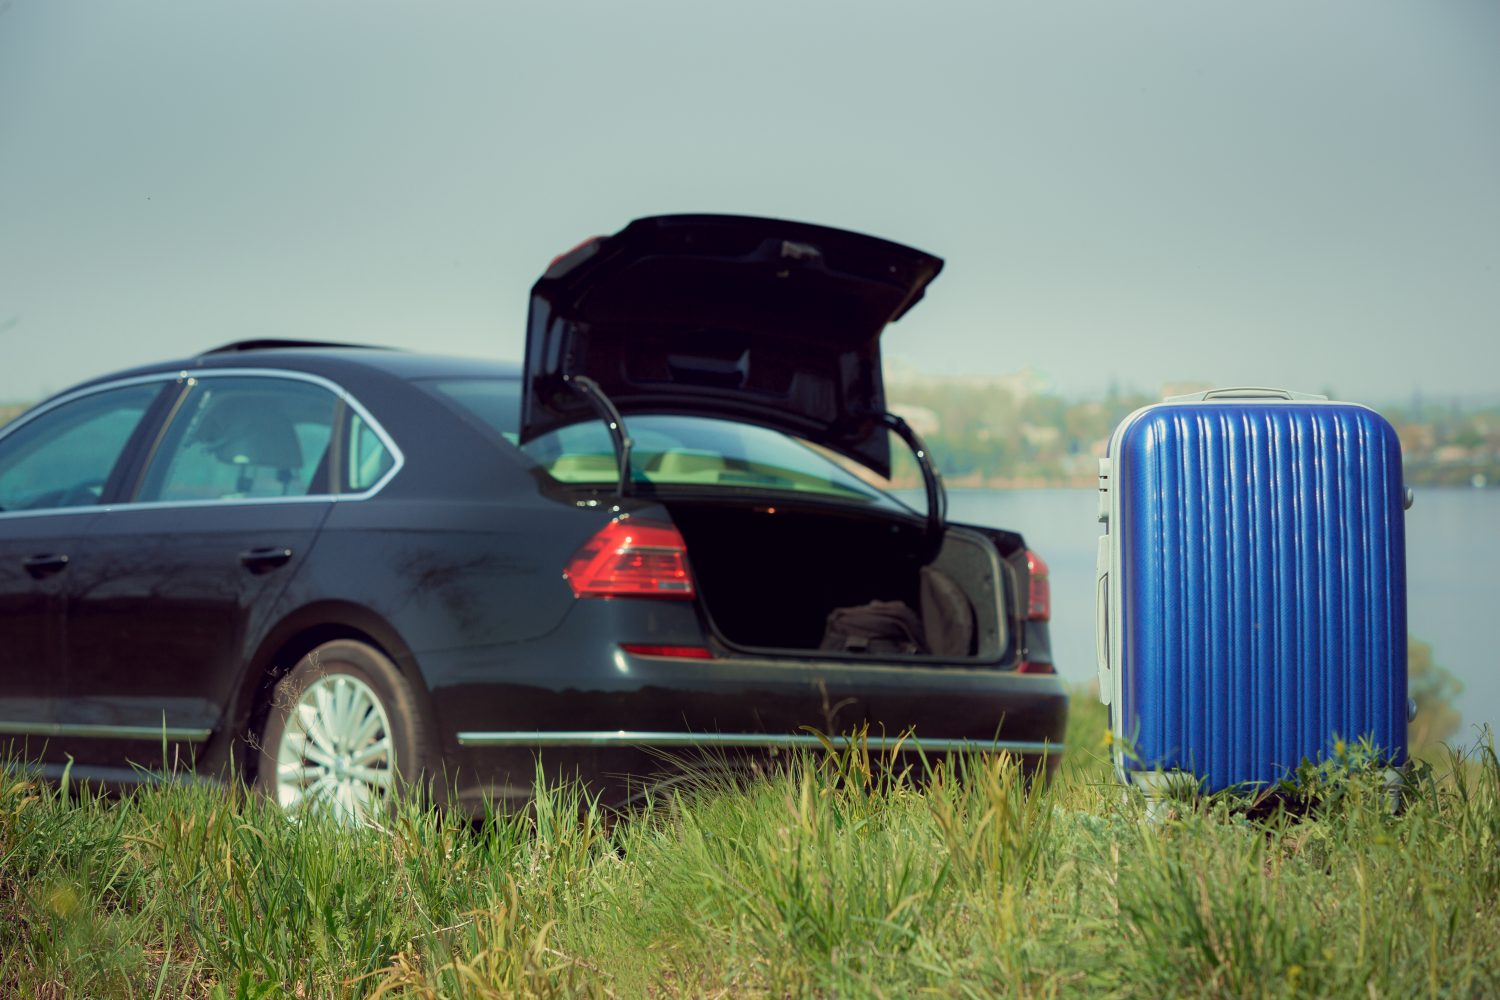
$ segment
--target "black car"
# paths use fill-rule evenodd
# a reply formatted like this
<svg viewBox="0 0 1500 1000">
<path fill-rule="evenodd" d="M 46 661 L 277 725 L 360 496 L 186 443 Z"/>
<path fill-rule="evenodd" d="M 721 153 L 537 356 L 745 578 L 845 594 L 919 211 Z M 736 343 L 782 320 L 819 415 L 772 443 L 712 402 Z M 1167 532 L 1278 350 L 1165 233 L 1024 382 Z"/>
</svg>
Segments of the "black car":
<svg viewBox="0 0 1500 1000">
<path fill-rule="evenodd" d="M 792 222 L 720 216 L 646 218 L 558 257 L 533 288 L 525 367 L 372 348 L 279 341 L 245 342 L 96 379 L 43 402 L 0 431 L 0 735 L 49 773 L 124 785 L 172 769 L 247 776 L 291 810 L 316 800 L 358 817 L 402 780 L 428 776 L 467 804 L 529 796 L 539 755 L 550 774 L 583 776 L 611 801 L 674 758 L 815 746 L 867 727 L 872 747 L 892 747 L 908 731 L 926 753 L 998 746 L 1055 766 L 1066 720 L 1066 693 L 1050 662 L 1045 570 L 1015 532 L 945 523 L 943 493 L 915 433 L 885 410 L 878 336 L 920 298 L 942 263 L 928 254 L 867 236 Z M 869 483 L 890 474 L 892 435 L 910 444 L 925 478 L 925 499 L 907 504 Z M 879 612 L 915 623 L 916 636 L 829 632 L 830 617 L 867 621 L 872 601 Z"/>
</svg>

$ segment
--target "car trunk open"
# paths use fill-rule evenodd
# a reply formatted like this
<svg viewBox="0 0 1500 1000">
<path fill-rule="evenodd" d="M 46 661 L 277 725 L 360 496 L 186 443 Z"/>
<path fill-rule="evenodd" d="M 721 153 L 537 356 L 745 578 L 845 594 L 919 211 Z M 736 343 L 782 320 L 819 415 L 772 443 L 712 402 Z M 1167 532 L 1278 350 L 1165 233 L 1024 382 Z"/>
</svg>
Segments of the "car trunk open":
<svg viewBox="0 0 1500 1000">
<path fill-rule="evenodd" d="M 913 307 L 942 266 L 942 260 L 919 250 L 862 234 L 785 220 L 717 215 L 681 215 L 638 219 L 614 235 L 591 240 L 556 259 L 533 287 L 526 346 L 526 378 L 519 438 L 523 443 L 571 422 L 644 413 L 687 414 L 760 424 L 826 446 L 888 477 L 890 456 L 879 342 L 882 330 Z"/>
<path fill-rule="evenodd" d="M 822 648 L 831 612 L 879 601 L 903 603 L 920 617 L 918 652 L 896 654 L 938 662 L 1009 665 L 1019 662 L 1025 557 L 1019 536 L 948 526 L 941 484 L 918 434 L 886 408 L 879 341 L 883 329 L 910 310 L 942 268 L 941 259 L 916 249 L 857 233 L 783 220 L 719 215 L 682 215 L 638 219 L 614 235 L 591 240 L 555 259 L 532 289 L 519 439 L 522 446 L 576 423 L 598 419 L 611 433 L 621 499 L 643 488 L 633 474 L 631 420 L 640 415 L 689 416 L 759 425 L 834 451 L 889 479 L 892 433 L 910 448 L 923 475 L 927 512 L 924 518 L 828 504 L 667 499 L 670 483 L 648 482 L 644 488 L 667 507 L 685 542 L 701 604 L 720 640 L 737 648 L 796 654 L 854 655 L 850 648 Z"/>
<path fill-rule="evenodd" d="M 802 655 L 873 655 L 821 650 L 828 617 L 834 610 L 880 601 L 904 601 L 923 621 L 927 651 L 911 655 L 929 661 L 1008 665 L 1019 659 L 1015 637 L 1020 634 L 1017 559 L 1025 560 L 1019 537 L 948 525 L 935 558 L 921 521 L 870 512 L 844 512 L 774 503 L 752 505 L 683 500 L 664 502 L 683 537 L 701 602 L 719 639 L 735 647 L 765 653 Z M 924 599 L 924 566 L 950 581 L 946 595 L 961 594 L 966 611 L 957 615 L 929 581 Z"/>
</svg>

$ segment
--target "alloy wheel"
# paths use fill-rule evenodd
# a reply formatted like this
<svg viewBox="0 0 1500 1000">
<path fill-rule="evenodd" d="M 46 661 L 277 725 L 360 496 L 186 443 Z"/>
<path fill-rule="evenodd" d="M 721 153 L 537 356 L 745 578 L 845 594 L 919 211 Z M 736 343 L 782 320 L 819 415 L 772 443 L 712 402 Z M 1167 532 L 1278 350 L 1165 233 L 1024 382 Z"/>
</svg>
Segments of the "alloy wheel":
<svg viewBox="0 0 1500 1000">
<path fill-rule="evenodd" d="M 286 812 L 295 816 L 313 810 L 329 810 L 342 824 L 363 824 L 382 811 L 393 790 L 396 762 L 389 717 L 377 693 L 360 678 L 337 672 L 317 678 L 302 691 L 291 708 L 276 750 L 276 797 Z"/>
</svg>

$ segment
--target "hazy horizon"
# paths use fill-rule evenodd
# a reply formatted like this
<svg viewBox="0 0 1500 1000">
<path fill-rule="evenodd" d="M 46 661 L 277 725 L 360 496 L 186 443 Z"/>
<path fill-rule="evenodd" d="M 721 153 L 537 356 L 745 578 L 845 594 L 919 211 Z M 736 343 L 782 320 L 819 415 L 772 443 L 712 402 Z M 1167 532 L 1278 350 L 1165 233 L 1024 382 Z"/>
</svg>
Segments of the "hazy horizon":
<svg viewBox="0 0 1500 1000">
<path fill-rule="evenodd" d="M 1048 372 L 1033 368 L 1025 368 L 1007 371 L 977 371 L 947 372 L 925 369 L 912 359 L 886 354 L 886 395 L 898 404 L 901 400 L 900 388 L 905 377 L 968 380 L 1004 380 L 1019 376 L 1034 376 L 1038 386 L 1037 394 L 1055 396 L 1072 403 L 1106 399 L 1109 395 L 1156 397 L 1183 391 L 1195 391 L 1201 385 L 1227 386 L 1231 383 L 1212 383 L 1196 379 L 1176 379 L 1149 386 L 1114 380 L 1104 385 L 1076 387 L 1071 390 L 1059 386 Z M 1469 393 L 1426 392 L 1417 387 L 1404 394 L 1355 397 L 1341 391 L 1336 384 L 1312 382 L 1280 383 L 1275 387 L 1324 394 L 1332 398 L 1364 403 L 1379 409 L 1397 408 L 1408 409 L 1418 403 L 1451 406 L 1462 410 L 1500 407 L 1500 389 Z M 65 385 L 50 386 L 30 395 L 0 396 L 0 407 L 32 404 L 69 388 L 72 384 L 94 375 L 107 374 L 107 369 L 80 371 Z M 168 359 L 166 355 L 139 358 L 139 363 L 145 364 Z M 890 373 L 892 362 L 905 367 L 894 379 Z M 504 359 L 520 363 L 520 352 Z"/>
</svg>

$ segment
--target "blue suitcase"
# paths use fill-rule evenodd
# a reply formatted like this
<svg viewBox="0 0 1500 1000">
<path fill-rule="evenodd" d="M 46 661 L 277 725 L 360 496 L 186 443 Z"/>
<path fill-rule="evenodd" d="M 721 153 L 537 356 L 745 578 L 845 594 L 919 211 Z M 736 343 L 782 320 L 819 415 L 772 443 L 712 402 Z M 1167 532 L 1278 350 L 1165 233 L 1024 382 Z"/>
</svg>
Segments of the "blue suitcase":
<svg viewBox="0 0 1500 1000">
<path fill-rule="evenodd" d="M 1285 778 L 1301 761 L 1326 759 L 1337 741 L 1369 737 L 1393 769 L 1405 763 L 1408 713 L 1404 512 L 1412 496 L 1403 483 L 1399 442 L 1391 425 L 1369 408 L 1281 390 L 1231 389 L 1169 399 L 1135 412 L 1117 427 L 1100 470 L 1100 520 L 1106 524 L 1097 561 L 1097 647 L 1101 700 L 1109 704 L 1120 778 L 1159 792 L 1162 782 L 1182 781 L 1208 791 L 1261 788 Z"/>
</svg>

